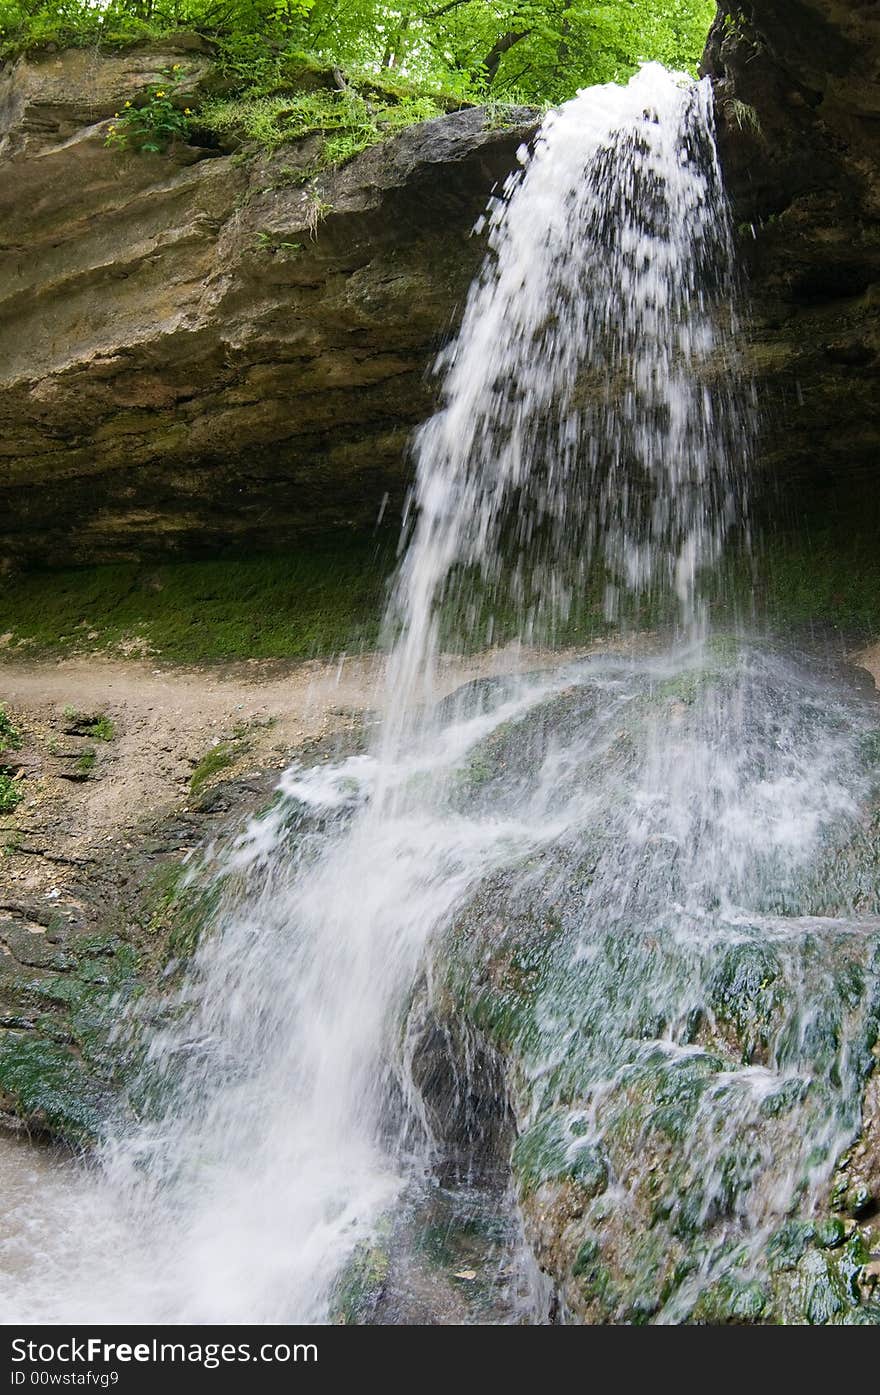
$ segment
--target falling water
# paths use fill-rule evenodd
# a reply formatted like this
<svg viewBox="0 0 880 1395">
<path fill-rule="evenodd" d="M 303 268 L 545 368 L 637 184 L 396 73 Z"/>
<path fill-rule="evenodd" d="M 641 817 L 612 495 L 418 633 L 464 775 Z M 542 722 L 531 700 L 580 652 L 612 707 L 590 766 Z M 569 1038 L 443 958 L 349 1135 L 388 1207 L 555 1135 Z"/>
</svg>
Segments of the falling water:
<svg viewBox="0 0 880 1395">
<path fill-rule="evenodd" d="M 647 1314 L 679 1321 L 734 1254 L 744 1273 L 796 1196 L 808 1210 L 857 1122 L 865 1030 L 871 945 L 856 873 L 828 891 L 822 860 L 857 844 L 872 780 L 862 756 L 871 713 L 854 697 L 758 648 L 708 645 L 702 582 L 742 523 L 751 426 L 732 360 L 734 281 L 730 233 L 714 148 L 710 90 L 648 66 L 626 87 L 592 88 L 550 116 L 487 216 L 490 247 L 455 341 L 442 357 L 443 403 L 415 441 L 417 475 L 387 627 L 393 638 L 381 731 L 368 753 L 284 774 L 276 804 L 192 875 L 220 900 L 183 983 L 167 993 L 129 1116 L 112 1131 L 96 1165 L 43 1178 L 27 1246 L 12 1245 L 15 1295 L 0 1289 L 6 1320 L 330 1321 L 373 1265 L 384 1272 L 373 1320 L 420 1320 L 414 1292 L 428 1290 L 435 1320 L 516 1321 L 546 1317 L 547 1291 L 521 1256 L 526 1238 L 542 1260 L 558 1244 L 528 1204 L 539 1158 L 544 1187 L 590 1158 L 601 1194 L 583 1232 L 602 1243 L 600 1204 L 636 1215 L 656 1130 L 651 1095 L 692 1166 L 657 1200 L 673 1252 L 689 1226 L 701 1236 L 675 1284 Z M 448 630 L 461 645 L 491 644 L 504 623 L 526 644 L 560 638 L 600 572 L 609 615 L 624 597 L 673 599 L 673 646 L 544 659 L 438 703 L 437 659 Z M 462 1283 L 432 1279 L 419 1239 L 449 1213 L 478 1233 L 479 1296 L 456 1308 Z M 745 974 L 761 1005 L 745 1060 L 730 1053 L 735 986 Z M 830 1001 L 822 955 L 849 966 L 851 993 Z M 514 1176 L 523 1210 L 517 1210 L 506 1168 L 515 1131 Z"/>
<path fill-rule="evenodd" d="M 613 616 L 620 587 L 641 596 L 673 589 L 686 627 L 699 630 L 706 617 L 697 592 L 700 576 L 716 562 L 732 524 L 745 522 L 743 493 L 751 434 L 744 393 L 732 370 L 735 277 L 730 224 L 714 143 L 711 85 L 678 79 L 656 65 L 646 65 L 627 87 L 607 86 L 587 90 L 547 118 L 532 152 L 520 150 L 525 172 L 512 175 L 488 214 L 490 252 L 469 296 L 459 336 L 442 356 L 443 406 L 417 433 L 417 483 L 409 507 L 413 535 L 401 564 L 391 613 L 403 630 L 390 664 L 392 692 L 430 696 L 444 600 L 453 602 L 455 640 L 492 643 L 497 612 L 512 609 L 519 638 L 551 638 L 581 601 L 597 559 L 608 569 L 607 610 Z"/>
</svg>

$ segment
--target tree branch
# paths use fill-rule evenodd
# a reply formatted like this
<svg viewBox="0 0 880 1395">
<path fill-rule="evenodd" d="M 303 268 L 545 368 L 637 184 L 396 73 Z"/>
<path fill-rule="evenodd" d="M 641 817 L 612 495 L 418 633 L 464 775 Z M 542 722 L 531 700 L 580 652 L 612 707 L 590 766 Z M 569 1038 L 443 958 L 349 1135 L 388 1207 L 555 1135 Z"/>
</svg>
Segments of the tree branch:
<svg viewBox="0 0 880 1395">
<path fill-rule="evenodd" d="M 531 35 L 532 29 L 520 31 L 511 31 L 500 37 L 493 46 L 482 65 L 485 71 L 488 85 L 491 86 L 497 74 L 502 60 L 506 53 L 523 40 Z"/>
<path fill-rule="evenodd" d="M 426 13 L 425 18 L 432 19 L 437 19 L 456 9 L 461 7 L 466 4 L 472 3 L 472 0 L 448 0 L 448 3 L 444 4 L 433 10 Z"/>
</svg>

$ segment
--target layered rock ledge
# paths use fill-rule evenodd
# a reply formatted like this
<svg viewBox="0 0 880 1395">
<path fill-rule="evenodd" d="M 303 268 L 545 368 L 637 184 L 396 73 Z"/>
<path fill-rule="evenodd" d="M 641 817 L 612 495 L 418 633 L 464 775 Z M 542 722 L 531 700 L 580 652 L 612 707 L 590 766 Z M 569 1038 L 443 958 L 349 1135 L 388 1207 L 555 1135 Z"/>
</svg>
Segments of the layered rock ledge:
<svg viewBox="0 0 880 1395">
<path fill-rule="evenodd" d="M 105 145 L 114 111 L 179 61 L 194 99 L 212 84 L 212 63 L 198 40 L 184 38 L 105 57 L 83 49 L 23 59 L 0 73 L 0 363 L 0 557 L 22 563 L 86 563 L 173 551 L 190 557 L 239 544 L 276 547 L 322 530 L 371 527 L 385 502 L 401 502 L 409 433 L 434 400 L 426 371 L 451 324 L 483 252 L 471 229 L 494 185 L 508 173 L 535 117 L 526 108 L 501 126 L 481 109 L 468 109 L 425 123 L 313 180 L 301 179 L 315 152 L 309 137 L 271 155 L 221 152 L 206 134 L 161 155 L 121 153 Z"/>
<path fill-rule="evenodd" d="M 428 369 L 453 325 L 485 245 L 471 234 L 474 221 L 534 127 L 534 113 L 514 113 L 511 127 L 474 108 L 426 122 L 314 179 L 302 178 L 315 153 L 312 137 L 270 155 L 225 151 L 204 131 L 164 155 L 130 155 L 106 148 L 107 132 L 119 105 L 180 61 L 195 101 L 218 83 L 211 56 L 200 39 L 185 36 L 113 55 L 74 50 L 22 59 L 0 72 L 0 516 L 0 557 L 8 564 L 77 564 L 169 553 L 186 556 L 287 545 L 322 531 L 370 528 L 383 507 L 391 518 L 406 486 L 408 437 L 435 400 Z M 880 61 L 880 23 L 875 6 L 827 0 L 757 0 L 720 9 L 703 62 L 716 85 L 720 148 L 751 291 L 746 363 L 756 382 L 764 422 L 755 475 L 777 508 L 780 488 L 801 515 L 871 522 L 877 450 L 880 277 L 877 68 Z"/>
</svg>

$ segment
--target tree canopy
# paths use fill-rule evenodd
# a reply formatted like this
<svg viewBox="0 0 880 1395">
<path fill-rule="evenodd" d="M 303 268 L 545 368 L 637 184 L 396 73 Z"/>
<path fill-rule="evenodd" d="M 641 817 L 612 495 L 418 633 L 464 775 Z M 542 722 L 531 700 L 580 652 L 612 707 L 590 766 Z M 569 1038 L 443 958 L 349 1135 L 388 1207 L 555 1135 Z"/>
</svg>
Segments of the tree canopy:
<svg viewBox="0 0 880 1395">
<path fill-rule="evenodd" d="M 194 30 L 217 41 L 228 63 L 244 73 L 251 64 L 264 72 L 267 62 L 281 62 L 286 54 L 310 55 L 317 60 L 430 85 L 476 100 L 559 102 L 582 86 L 627 78 L 641 60 L 655 59 L 671 67 L 694 70 L 715 10 L 714 0 L 0 0 L 0 51 L 7 56 L 48 43 L 116 45 L 181 29 Z"/>
</svg>

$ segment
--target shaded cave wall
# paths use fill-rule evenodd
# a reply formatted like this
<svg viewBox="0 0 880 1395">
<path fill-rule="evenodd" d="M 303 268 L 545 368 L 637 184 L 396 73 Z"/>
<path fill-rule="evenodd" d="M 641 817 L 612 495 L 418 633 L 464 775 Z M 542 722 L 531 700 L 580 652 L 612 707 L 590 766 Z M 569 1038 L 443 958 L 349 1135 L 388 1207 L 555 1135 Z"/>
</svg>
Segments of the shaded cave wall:
<svg viewBox="0 0 880 1395">
<path fill-rule="evenodd" d="M 880 442 L 880 218 L 880 5 L 863 0 L 755 0 L 749 4 L 722 6 L 709 37 L 703 68 L 715 82 L 720 150 L 749 284 L 751 317 L 747 332 L 746 360 L 757 384 L 762 425 L 756 482 L 765 518 L 781 527 L 826 527 L 835 522 L 857 529 L 873 528 L 877 521 L 877 473 Z"/>
</svg>

